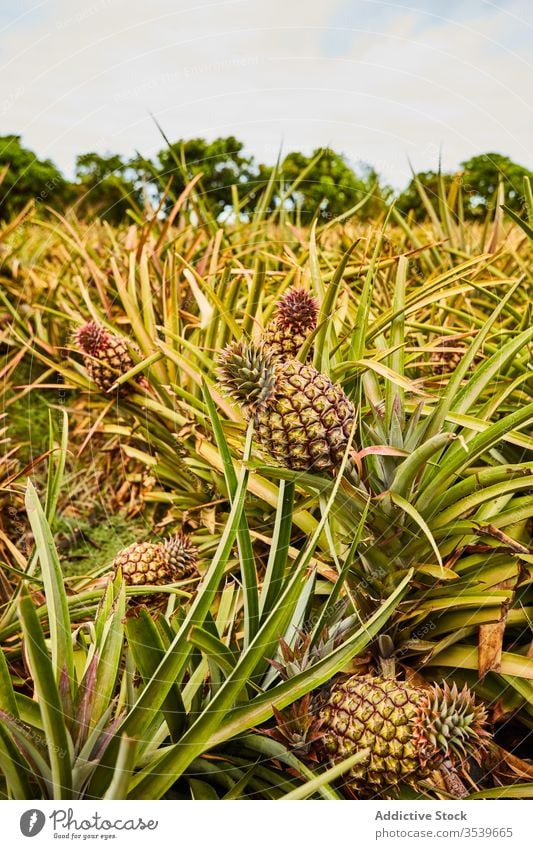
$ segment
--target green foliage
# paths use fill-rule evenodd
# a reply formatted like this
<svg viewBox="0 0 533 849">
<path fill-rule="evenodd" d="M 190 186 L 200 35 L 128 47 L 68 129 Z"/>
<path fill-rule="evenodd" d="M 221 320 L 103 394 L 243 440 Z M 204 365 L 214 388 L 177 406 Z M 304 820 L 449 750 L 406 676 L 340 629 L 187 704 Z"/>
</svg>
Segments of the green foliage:
<svg viewBox="0 0 533 849">
<path fill-rule="evenodd" d="M 281 165 L 281 175 L 285 185 L 290 185 L 297 181 L 297 185 L 286 197 L 298 212 L 299 219 L 305 224 L 311 222 L 316 215 L 321 222 L 333 219 L 347 212 L 363 200 L 368 193 L 372 192 L 370 200 L 365 204 L 363 212 L 366 218 L 383 212 L 383 193 L 376 172 L 369 168 L 364 169 L 362 176 L 358 176 L 349 165 L 345 157 L 329 148 L 321 148 L 313 151 L 310 157 L 298 152 L 291 152 L 284 159 Z M 304 173 L 303 179 L 298 179 Z"/>
<path fill-rule="evenodd" d="M 19 137 L 5 137 L 4 154 L 0 154 L 0 164 L 10 165 L 5 200 L 6 217 L 18 212 L 25 201 L 37 197 L 44 185 L 43 199 L 60 208 L 74 201 L 78 215 L 85 218 L 99 217 L 115 225 L 127 220 L 127 209 L 142 207 L 144 195 L 156 204 L 163 198 L 163 208 L 168 212 L 193 177 L 199 177 L 197 195 L 200 213 L 204 208 L 216 219 L 238 207 L 239 213 L 252 214 L 263 191 L 274 173 L 274 169 L 244 152 L 244 144 L 233 136 L 208 140 L 196 138 L 170 143 L 151 160 L 138 155 L 128 160 L 116 153 L 102 154 L 90 152 L 79 155 L 76 161 L 76 183 L 68 184 L 49 161 L 40 162 L 21 146 Z M 368 166 L 363 166 L 359 175 L 348 165 L 345 157 L 328 148 L 315 150 L 310 157 L 294 151 L 284 158 L 271 199 L 271 206 L 298 211 L 298 220 L 307 224 L 317 213 L 322 220 L 328 221 L 350 210 L 369 196 L 363 207 L 365 217 L 380 213 L 391 190 L 381 186 L 377 173 Z"/>
<path fill-rule="evenodd" d="M 260 628 L 249 644 L 240 639 L 229 612 L 238 610 L 236 585 L 224 587 L 224 566 L 239 530 L 249 474 L 240 474 L 229 519 L 202 586 L 189 608 L 172 619 L 153 621 L 146 610 L 126 619 L 126 597 L 120 575 L 99 588 L 99 606 L 87 606 L 87 593 L 66 593 L 47 519 L 31 482 L 26 493 L 45 593 L 45 604 L 35 602 L 25 588 L 21 593 L 18 611 L 28 669 L 22 692 L 14 683 L 9 666 L 20 650 L 12 643 L 0 662 L 0 796 L 14 799 L 159 798 L 174 792 L 184 798 L 198 798 L 199 793 L 216 799 L 227 767 L 231 770 L 227 789 L 236 797 L 246 796 L 253 784 L 260 741 L 265 755 L 275 757 L 310 781 L 314 776 L 294 755 L 265 740 L 243 744 L 243 734 L 274 715 L 274 704 L 284 707 L 330 678 L 383 627 L 407 590 L 409 574 L 374 615 L 351 629 L 344 642 L 331 645 L 323 658 L 288 682 L 266 677 L 261 687 L 254 682 L 265 674 L 265 651 L 275 654 L 278 636 L 297 620 L 307 582 L 303 582 L 320 536 L 320 526 L 308 542 L 296 567 L 283 576 L 278 599 L 263 616 Z M 262 789 L 266 799 L 297 791 L 297 783 L 266 766 L 260 773 L 268 781 Z M 303 797 L 315 792 L 335 796 L 328 782 L 348 769 L 352 761 L 331 771 L 323 770 L 301 789 Z M 208 783 L 197 782 L 203 756 L 215 750 L 218 764 Z M 341 480 L 339 476 L 320 524 L 325 525 Z M 231 455 L 225 450 L 228 480 L 235 474 Z M 233 743 L 237 743 L 241 760 L 235 770 Z M 64 440 L 58 465 L 62 469 L 66 447 Z"/>
<path fill-rule="evenodd" d="M 7 220 L 19 214 L 28 203 L 32 202 L 38 205 L 50 206 L 59 209 L 63 208 L 72 199 L 72 192 L 66 180 L 50 159 L 39 160 L 34 153 L 21 144 L 21 137 L 17 135 L 0 136 L 0 171 L 6 170 L 0 185 L 0 218 Z"/>
<path fill-rule="evenodd" d="M 533 178 L 533 172 L 514 162 L 507 156 L 503 156 L 498 153 L 485 153 L 480 156 L 475 156 L 460 164 L 463 171 L 462 180 L 463 190 L 468 199 L 467 212 L 474 218 L 483 219 L 489 208 L 494 202 L 499 183 L 503 184 L 505 195 L 506 205 L 517 214 L 523 210 L 525 201 L 523 191 L 524 177 Z"/>
<path fill-rule="evenodd" d="M 512 161 L 509 157 L 496 153 L 489 153 L 472 157 L 461 164 L 463 191 L 468 199 L 467 212 L 474 218 L 483 219 L 495 197 L 499 182 L 502 182 L 505 194 L 506 204 L 513 212 L 520 213 L 523 209 L 525 204 L 523 190 L 524 177 L 533 178 L 533 172 L 526 168 Z"/>
<path fill-rule="evenodd" d="M 395 207 L 404 215 L 412 214 L 415 220 L 420 221 L 432 216 L 432 211 L 440 218 L 443 205 L 448 206 L 451 211 L 467 219 L 483 221 L 490 210 L 499 202 L 496 197 L 499 184 L 503 187 L 506 207 L 516 214 L 520 214 L 524 210 L 525 203 L 523 187 L 525 178 L 533 178 L 533 172 L 514 162 L 508 157 L 495 153 L 488 153 L 473 157 L 461 163 L 461 169 L 457 174 L 437 172 L 431 170 L 415 174 L 406 189 L 399 194 Z"/>
<path fill-rule="evenodd" d="M 116 153 L 87 152 L 78 156 L 76 162 L 76 182 L 68 183 L 50 160 L 40 160 L 22 145 L 19 135 L 0 137 L 0 168 L 6 168 L 0 192 L 0 216 L 6 219 L 17 215 L 30 200 L 64 210 L 73 202 L 79 215 L 84 218 L 98 217 L 116 225 L 128 220 L 128 209 L 139 215 L 146 201 L 169 212 L 194 177 L 197 183 L 194 206 L 197 216 L 211 216 L 215 222 L 231 213 L 248 217 L 254 214 L 268 193 L 268 209 L 286 212 L 294 220 L 305 225 L 317 217 L 322 224 L 347 214 L 356 206 L 358 218 L 363 220 L 379 217 L 393 194 L 372 167 L 364 164 L 355 169 L 350 166 L 345 156 L 329 148 L 318 148 L 310 156 L 297 151 L 289 152 L 276 168 L 259 162 L 244 150 L 244 144 L 233 136 L 215 138 L 211 141 L 199 138 L 170 142 L 151 160 L 138 154 L 129 160 Z M 533 172 L 500 154 L 488 153 L 472 157 L 461 164 L 461 170 L 457 175 L 431 170 L 416 174 L 396 199 L 396 209 L 404 216 L 411 214 L 416 221 L 442 219 L 446 206 L 453 218 L 482 220 L 495 204 L 498 185 L 503 185 L 506 210 L 519 216 L 524 210 L 523 180 L 533 178 Z"/>
<path fill-rule="evenodd" d="M 118 224 L 126 219 L 128 209 L 140 203 L 142 199 L 135 170 L 117 154 L 110 154 L 103 156 L 94 152 L 79 155 L 76 160 L 76 175 L 78 182 L 75 187 L 78 199 L 76 205 L 80 215 L 88 218 L 97 216 L 114 224 Z"/>
</svg>

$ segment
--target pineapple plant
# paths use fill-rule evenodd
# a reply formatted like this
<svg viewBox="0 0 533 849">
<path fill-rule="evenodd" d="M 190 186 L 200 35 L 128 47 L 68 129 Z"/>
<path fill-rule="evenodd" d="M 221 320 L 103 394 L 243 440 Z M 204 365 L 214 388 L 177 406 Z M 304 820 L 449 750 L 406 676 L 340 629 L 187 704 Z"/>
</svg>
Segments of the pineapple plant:
<svg viewBox="0 0 533 849">
<path fill-rule="evenodd" d="M 296 471 L 333 472 L 340 464 L 347 446 L 355 415 L 354 407 L 341 388 L 309 364 L 304 364 L 294 359 L 280 362 L 268 347 L 239 342 L 228 345 L 219 357 L 219 377 L 226 394 L 240 404 L 247 419 L 253 420 L 258 441 L 263 449 L 281 465 Z"/>
<path fill-rule="evenodd" d="M 273 357 L 282 359 L 295 358 L 309 335 L 316 328 L 318 312 L 318 304 L 316 299 L 304 289 L 292 288 L 276 303 L 276 311 L 273 319 L 264 330 L 261 337 L 262 344 L 271 351 Z"/>
<path fill-rule="evenodd" d="M 106 695 L 93 718 L 110 741 L 87 789 L 91 798 L 236 798 L 254 795 L 263 798 L 342 798 L 349 794 L 412 797 L 413 791 L 442 799 L 438 778 L 469 767 L 469 752 L 487 747 L 490 756 L 469 776 L 467 793 L 527 795 L 530 764 L 518 763 L 515 740 L 531 727 L 530 657 L 531 556 L 527 526 L 528 450 L 524 289 L 516 286 L 528 261 L 524 242 L 484 259 L 468 237 L 462 246 L 451 229 L 452 251 L 435 242 L 412 253 L 421 231 L 397 231 L 397 250 L 386 252 L 351 219 L 340 234 L 335 223 L 290 240 L 291 266 L 259 241 L 261 220 L 237 222 L 238 237 L 212 241 L 217 221 L 204 224 L 201 205 L 194 204 L 194 227 L 177 227 L 157 216 L 111 246 L 118 268 L 130 271 L 128 287 L 109 275 L 101 292 L 91 285 L 89 263 L 76 266 L 98 312 L 105 316 L 110 301 L 126 314 L 145 352 L 154 341 L 149 400 L 131 392 L 115 419 L 105 397 L 76 400 L 77 411 L 102 410 L 102 428 L 145 462 L 158 484 L 149 498 L 180 515 L 203 510 L 210 523 L 201 548 L 210 561 L 201 588 L 170 622 L 142 608 L 125 622 L 120 575 L 105 587 L 104 612 L 95 610 L 95 629 L 85 627 L 90 614 L 100 603 L 102 583 L 69 582 L 67 594 L 47 536 L 36 534 L 50 615 L 39 613 L 65 715 L 72 714 L 63 669 L 99 654 L 80 699 L 71 674 L 75 714 L 89 691 Z M 265 468 L 233 468 L 234 427 L 217 419 L 216 400 L 201 388 L 216 381 L 212 351 L 221 351 L 222 383 L 255 426 L 261 448 L 290 469 L 334 473 L 349 442 L 345 424 L 354 422 L 354 405 L 361 409 L 356 480 L 335 480 Z M 76 282 L 67 269 L 54 311 L 29 307 L 30 345 L 46 365 L 66 322 L 83 309 Z M 332 322 L 320 323 L 312 366 L 296 362 L 301 347 L 288 348 L 288 337 L 308 340 L 313 331 L 294 322 L 296 297 L 284 320 L 279 292 L 288 292 L 294 278 L 310 280 Z M 462 336 L 477 334 L 457 371 L 450 366 L 441 380 L 427 381 L 427 362 L 420 368 L 418 349 L 451 323 Z M 142 595 L 147 580 L 175 581 L 163 543 L 151 543 L 125 562 Z M 0 713 L 1 793 L 23 799 L 23 770 L 10 769 L 17 751 L 1 747 L 19 728 Z M 384 664 L 377 673 L 376 644 L 391 635 L 386 660 L 416 669 L 418 683 L 397 681 Z M 268 313 L 276 301 L 278 310 L 257 346 L 225 347 L 230 339 L 253 333 L 264 302 Z M 187 304 L 175 295 L 175 245 L 194 273 Z M 22 647 L 12 604 L 0 632 L 16 664 Z M 474 694 L 487 704 L 510 760 L 487 737 L 483 710 Z M 51 703 L 47 669 L 30 695 L 44 712 Z M 331 614 L 340 598 L 351 618 L 331 639 Z M 68 758 L 52 758 L 56 795 L 71 781 L 61 770 Z M 487 353 L 481 368 L 465 373 L 478 339 Z M 16 700 L 28 726 L 37 714 L 29 699 Z M 70 364 L 56 364 L 68 385 L 80 385 Z M 92 232 L 79 228 L 98 265 L 99 251 Z M 370 692 L 371 714 L 363 720 L 362 687 Z M 53 473 L 47 503 L 50 514 L 59 485 Z M 244 241 L 256 259 L 255 270 L 242 261 Z M 180 467 L 176 457 L 176 436 L 189 456 Z M 54 734 L 63 715 L 58 709 L 47 724 Z M 269 665 L 282 633 L 281 662 Z M 190 486 L 195 473 L 206 484 L 205 491 Z M 121 369 L 110 366 L 109 392 Z M 75 762 L 76 781 L 82 781 L 84 764 Z M 40 573 L 32 562 L 27 583 Z M 28 620 L 26 644 L 36 623 Z M 187 204 L 179 215 L 190 222 Z M 295 644 L 294 631 L 307 635 Z"/>
<path fill-rule="evenodd" d="M 118 553 L 112 563 L 111 567 L 114 578 L 120 569 L 126 586 L 138 587 L 148 585 L 162 586 L 192 577 L 197 572 L 197 549 L 191 542 L 189 536 L 181 531 L 162 542 L 156 543 L 151 542 L 133 543 Z M 151 595 L 137 595 L 134 600 L 137 605 L 144 604 L 154 608 L 162 606 L 167 600 L 166 593 L 156 593 Z"/>
<path fill-rule="evenodd" d="M 89 321 L 77 330 L 75 337 L 76 344 L 82 353 L 84 365 L 89 376 L 103 392 L 109 393 L 115 384 L 118 377 L 128 372 L 135 364 L 127 344 L 123 338 L 110 332 L 101 325 L 94 321 Z M 121 390 L 127 391 L 124 385 Z M 139 383 L 143 378 L 139 378 Z"/>
<path fill-rule="evenodd" d="M 362 749 L 369 749 L 368 757 L 349 772 L 349 781 L 354 790 L 366 793 L 387 793 L 401 783 L 416 786 L 446 761 L 466 767 L 466 756 L 479 754 L 488 735 L 486 728 L 486 711 L 466 686 L 460 692 L 455 684 L 421 688 L 397 679 L 368 675 L 355 675 L 333 685 L 326 702 L 319 712 L 322 736 L 321 746 L 326 757 L 334 761 L 343 759 Z"/>
</svg>

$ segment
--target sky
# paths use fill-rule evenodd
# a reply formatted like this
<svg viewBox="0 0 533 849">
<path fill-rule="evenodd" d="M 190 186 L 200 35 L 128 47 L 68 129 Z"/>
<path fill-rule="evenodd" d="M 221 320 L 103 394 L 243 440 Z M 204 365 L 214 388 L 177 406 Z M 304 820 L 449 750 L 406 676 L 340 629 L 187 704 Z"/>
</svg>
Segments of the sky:
<svg viewBox="0 0 533 849">
<path fill-rule="evenodd" d="M 409 181 L 410 164 L 418 171 L 439 167 L 453 171 L 465 158 L 484 152 L 500 152 L 533 169 L 533 4 L 528 0 L 407 0 L 214 0 L 4 0 L 0 0 L 0 134 L 17 133 L 38 156 L 51 158 L 68 176 L 72 176 L 76 154 L 91 151 L 151 156 L 164 146 L 156 121 L 170 139 L 235 135 L 260 162 L 273 163 L 279 153 L 328 146 L 345 155 L 353 166 L 360 162 L 372 163 L 389 183 L 399 189 Z"/>
</svg>

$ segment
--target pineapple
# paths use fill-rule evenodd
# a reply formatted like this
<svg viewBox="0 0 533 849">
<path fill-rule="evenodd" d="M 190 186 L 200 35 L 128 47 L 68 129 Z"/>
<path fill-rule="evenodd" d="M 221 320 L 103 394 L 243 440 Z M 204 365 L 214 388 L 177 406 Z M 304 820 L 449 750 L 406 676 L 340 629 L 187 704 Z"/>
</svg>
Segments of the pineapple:
<svg viewBox="0 0 533 849">
<path fill-rule="evenodd" d="M 480 750 L 487 734 L 484 728 L 486 717 L 485 708 L 475 702 L 472 694 L 466 686 L 459 692 L 455 684 L 451 688 L 446 684 L 426 690 L 392 678 L 354 675 L 343 682 L 335 684 L 319 714 L 323 736 L 322 741 L 323 750 L 332 761 L 339 761 L 362 749 L 369 748 L 369 755 L 365 762 L 353 768 L 348 777 L 353 789 L 365 792 L 388 792 L 400 783 L 416 785 L 447 760 L 453 764 Z"/>
<path fill-rule="evenodd" d="M 316 299 L 303 289 L 290 289 L 278 302 L 274 318 L 264 330 L 261 339 L 264 346 L 270 350 L 273 356 L 283 359 L 295 358 L 306 339 L 315 328 L 317 323 L 318 307 Z"/>
<path fill-rule="evenodd" d="M 242 406 L 245 417 L 253 420 L 257 438 L 262 448 L 281 465 L 293 470 L 332 473 L 339 465 L 347 446 L 355 415 L 354 407 L 341 388 L 309 364 L 304 364 L 292 359 L 282 362 L 267 347 L 237 342 L 228 346 L 219 356 L 219 377 L 225 392 Z"/>
<path fill-rule="evenodd" d="M 460 363 L 467 349 L 467 346 L 464 340 L 464 336 L 469 334 L 461 334 L 452 336 L 445 336 L 437 338 L 433 344 L 433 350 L 430 357 L 430 362 L 432 374 L 440 376 L 450 374 L 456 370 Z M 480 362 L 480 357 L 476 356 L 470 368 Z"/>
<path fill-rule="evenodd" d="M 133 368 L 135 364 L 127 345 L 123 338 L 111 333 L 94 321 L 90 321 L 78 329 L 75 337 L 77 345 L 81 350 L 84 356 L 84 365 L 90 377 L 103 392 L 110 392 L 118 377 Z M 122 386 L 122 390 L 126 391 L 126 387 Z"/>
<path fill-rule="evenodd" d="M 191 577 L 197 570 L 197 548 L 192 545 L 188 536 L 179 531 L 175 536 L 160 543 L 145 542 L 132 544 L 120 552 L 113 561 L 112 566 L 114 574 L 120 568 L 126 584 L 132 586 L 154 585 L 161 586 Z M 136 595 L 133 600 L 137 604 L 145 604 L 156 607 L 164 605 L 168 597 L 165 593 L 150 595 Z"/>
</svg>

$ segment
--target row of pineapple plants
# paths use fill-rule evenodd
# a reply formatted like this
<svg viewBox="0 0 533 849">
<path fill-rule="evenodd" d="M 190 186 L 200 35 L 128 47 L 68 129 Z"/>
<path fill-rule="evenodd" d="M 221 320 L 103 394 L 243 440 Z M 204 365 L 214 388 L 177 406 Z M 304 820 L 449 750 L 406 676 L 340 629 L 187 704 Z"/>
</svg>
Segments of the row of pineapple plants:
<svg viewBox="0 0 533 849">
<path fill-rule="evenodd" d="M 247 648 L 232 630 L 240 625 L 234 584 L 222 588 L 214 617 L 209 614 L 243 505 L 243 485 L 239 481 L 231 526 L 192 602 L 176 588 L 180 607 L 175 615 L 161 616 L 159 595 L 174 595 L 168 577 L 154 587 L 140 586 L 121 570 L 133 561 L 123 551 L 90 616 L 89 598 L 67 593 L 46 516 L 33 487 L 28 485 L 26 503 L 35 538 L 47 606 L 38 606 L 27 582 L 18 599 L 22 656 L 28 676 L 21 687 L 14 687 L 10 671 L 18 656 L 16 641 L 9 641 L 1 666 L 1 742 L 6 795 L 15 798 L 156 798 L 169 794 L 178 798 L 222 798 L 239 798 L 258 792 L 265 798 L 304 798 L 317 792 L 325 798 L 343 798 L 330 782 L 345 775 L 349 791 L 394 793 L 400 780 L 417 786 L 442 762 L 460 763 L 484 738 L 485 712 L 468 691 L 434 687 L 432 692 L 380 675 L 352 675 L 337 682 L 335 674 L 379 632 L 408 588 L 406 579 L 364 624 L 352 616 L 327 616 L 329 624 L 310 651 L 311 636 L 291 652 L 284 641 L 279 661 L 265 667 L 263 649 L 269 644 L 275 650 L 277 632 L 289 636 L 300 622 L 302 598 L 309 599 L 309 564 L 318 534 L 310 542 L 257 635 Z M 302 699 L 312 710 L 297 714 Z M 317 692 L 317 684 L 327 685 L 329 696 Z M 263 726 L 270 716 L 277 718 L 273 728 Z M 348 711 L 349 727 L 342 720 Z"/>
<path fill-rule="evenodd" d="M 210 242 L 211 270 L 206 276 L 148 229 L 141 252 L 129 233 L 127 284 L 115 259 L 113 276 L 91 290 L 76 281 L 91 318 L 75 322 L 76 290 L 66 284 L 54 307 L 37 309 L 35 351 L 48 368 L 61 370 L 67 388 L 87 388 L 100 423 L 123 434 L 128 447 L 155 469 L 162 487 L 156 496 L 183 520 L 191 509 L 214 510 L 214 532 L 197 533 L 196 546 L 180 532 L 165 543 L 153 540 L 120 552 L 110 568 L 114 586 L 133 584 L 133 614 L 126 617 L 126 644 L 109 697 L 123 707 L 109 745 L 85 786 L 64 792 L 103 795 L 119 781 L 122 795 L 152 798 L 183 791 L 184 776 L 192 795 L 265 793 L 295 798 L 402 793 L 410 783 L 419 794 L 466 795 L 471 752 L 486 754 L 496 786 L 508 771 L 527 779 L 530 765 L 495 746 L 487 716 L 531 728 L 531 663 L 527 653 L 531 605 L 526 524 L 531 512 L 531 464 L 525 462 L 532 411 L 526 404 L 530 333 L 520 310 L 520 280 L 506 278 L 493 255 L 434 265 L 425 282 L 412 287 L 408 257 L 381 262 L 379 235 L 372 256 L 351 267 L 355 245 L 333 266 L 327 250 L 322 257 L 313 234 L 297 260 L 274 262 L 255 246 L 255 269 L 243 268 L 238 243 L 233 255 L 248 285 L 227 274 L 232 234 L 217 233 Z M 426 369 L 438 354 L 437 382 L 420 375 L 420 328 L 435 332 L 444 317 L 469 331 L 454 335 L 461 357 L 446 361 L 441 337 L 427 352 Z M 60 626 L 68 634 L 93 611 L 96 629 L 106 615 L 97 604 L 99 580 L 66 596 L 63 607 L 74 615 Z M 0 629 L 16 653 L 23 647 L 11 604 Z M 63 323 L 71 362 L 54 359 L 52 341 Z M 133 336 L 128 339 L 106 315 L 120 301 Z M 187 308 L 179 308 L 178 261 L 189 290 Z M 160 592 L 172 580 L 188 579 L 180 592 Z M 276 765 L 254 769 L 259 755 Z"/>
</svg>

